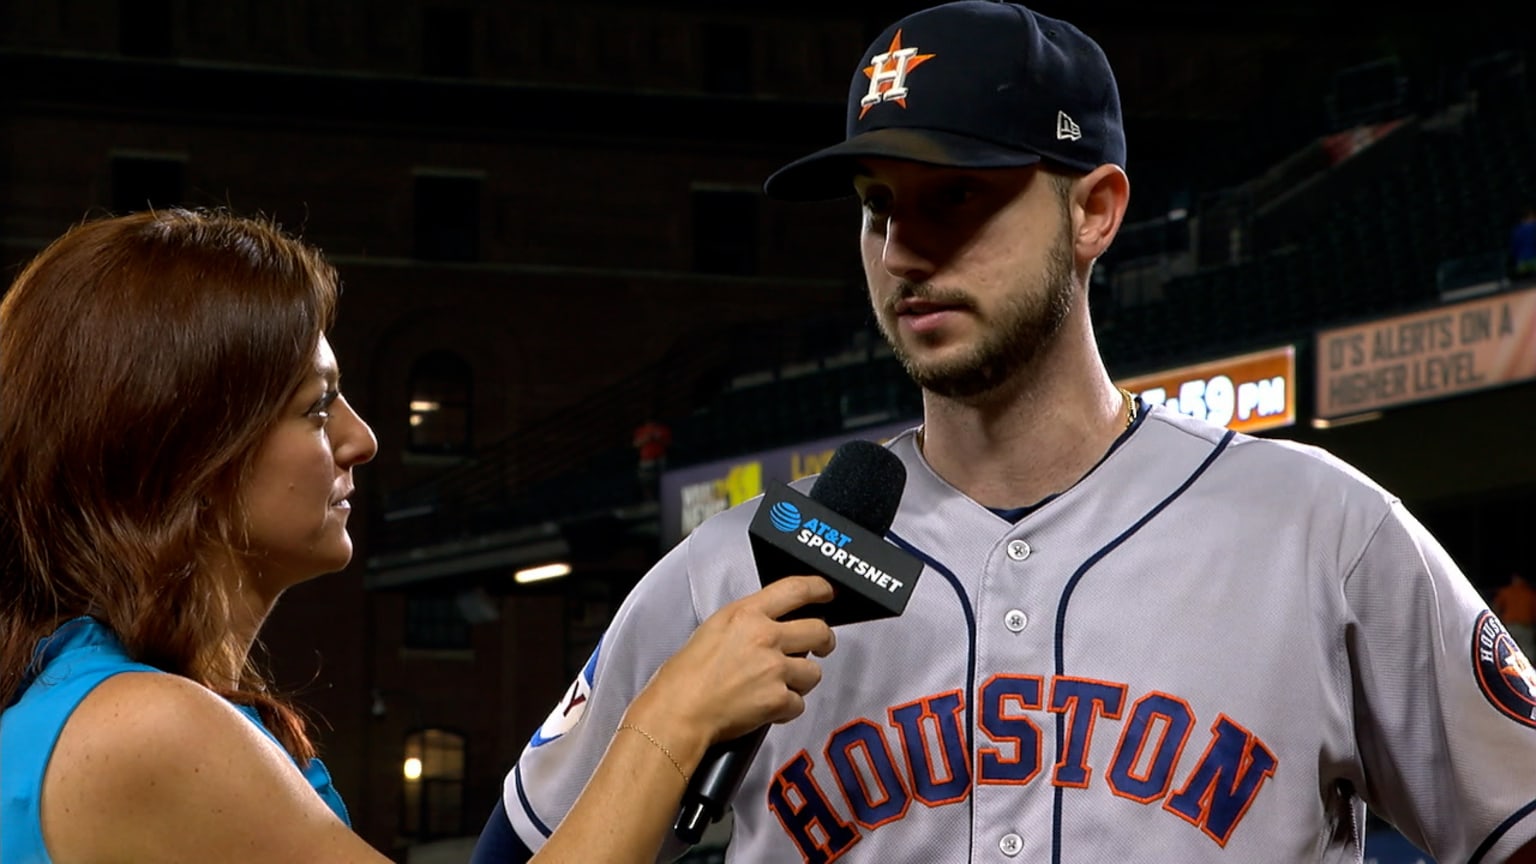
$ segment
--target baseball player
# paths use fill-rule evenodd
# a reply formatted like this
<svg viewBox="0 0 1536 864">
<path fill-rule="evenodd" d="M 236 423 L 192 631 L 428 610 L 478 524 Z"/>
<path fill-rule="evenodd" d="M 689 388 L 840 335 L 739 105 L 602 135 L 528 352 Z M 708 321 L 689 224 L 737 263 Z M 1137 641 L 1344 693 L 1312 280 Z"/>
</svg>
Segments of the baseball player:
<svg viewBox="0 0 1536 864">
<path fill-rule="evenodd" d="M 1246 436 L 1139 402 L 1113 385 L 1098 354 L 1086 303 L 1091 266 L 1114 239 L 1130 195 L 1117 86 L 1102 50 L 1075 27 L 1012 3 L 964 0 L 916 12 L 889 26 L 865 52 L 852 77 L 845 140 L 789 165 L 767 180 L 768 195 L 792 201 L 858 195 L 864 209 L 860 248 L 875 319 L 925 397 L 923 424 L 889 442 L 909 476 L 888 540 L 922 559 L 926 568 L 903 617 L 846 625 L 802 716 L 769 732 L 734 801 L 731 862 L 1360 862 L 1367 804 L 1440 862 L 1536 862 L 1536 674 L 1449 556 L 1391 494 L 1323 450 Z M 588 695 L 578 718 L 555 712 L 507 777 L 505 799 L 486 829 L 537 850 L 583 785 L 631 697 L 704 616 L 758 587 L 747 535 L 753 501 L 704 522 L 649 572 L 621 607 L 575 688 Z"/>
</svg>

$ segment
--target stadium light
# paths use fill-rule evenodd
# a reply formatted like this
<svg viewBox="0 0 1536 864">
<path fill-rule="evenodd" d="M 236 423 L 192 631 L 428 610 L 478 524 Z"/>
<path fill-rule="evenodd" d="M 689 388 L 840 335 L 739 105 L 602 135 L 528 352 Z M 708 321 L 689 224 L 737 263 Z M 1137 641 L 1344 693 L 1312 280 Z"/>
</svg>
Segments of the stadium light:
<svg viewBox="0 0 1536 864">
<path fill-rule="evenodd" d="M 524 584 L 566 576 L 571 572 L 571 566 L 564 562 L 556 562 L 519 570 L 514 573 L 514 581 L 520 584 Z"/>
</svg>

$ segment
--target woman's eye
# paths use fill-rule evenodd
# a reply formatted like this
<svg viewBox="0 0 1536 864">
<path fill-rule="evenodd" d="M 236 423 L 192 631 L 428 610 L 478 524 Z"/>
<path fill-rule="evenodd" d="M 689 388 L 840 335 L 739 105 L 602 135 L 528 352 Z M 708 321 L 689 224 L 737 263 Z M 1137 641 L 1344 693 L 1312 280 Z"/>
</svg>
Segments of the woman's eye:
<svg viewBox="0 0 1536 864">
<path fill-rule="evenodd" d="M 331 406 L 340 395 L 338 391 L 332 390 L 325 393 L 305 412 L 305 416 L 318 419 L 322 421 L 329 419 Z"/>
</svg>

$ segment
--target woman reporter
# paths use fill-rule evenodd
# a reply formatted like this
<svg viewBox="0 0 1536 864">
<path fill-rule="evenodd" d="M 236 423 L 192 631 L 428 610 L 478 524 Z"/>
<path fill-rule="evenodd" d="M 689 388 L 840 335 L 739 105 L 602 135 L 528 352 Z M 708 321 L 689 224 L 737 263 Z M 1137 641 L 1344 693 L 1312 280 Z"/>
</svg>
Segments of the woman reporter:
<svg viewBox="0 0 1536 864">
<path fill-rule="evenodd" d="M 267 222 L 221 212 L 177 209 L 78 224 L 38 255 L 18 276 L 0 306 L 0 833 L 0 864 L 143 862 L 387 862 L 350 829 L 347 813 L 294 705 L 270 689 L 249 655 L 268 614 L 287 587 L 346 567 L 353 551 L 347 527 L 354 469 L 376 455 L 376 438 L 340 393 L 340 369 L 326 337 L 334 317 L 339 282 L 319 252 Z M 637 699 L 572 815 L 534 860 L 652 861 L 685 783 L 708 745 L 799 714 L 821 674 L 813 659 L 833 650 L 833 634 L 822 621 L 774 621 L 789 610 L 831 598 L 831 587 L 820 578 L 795 576 L 742 599 L 710 618 Z"/>
</svg>

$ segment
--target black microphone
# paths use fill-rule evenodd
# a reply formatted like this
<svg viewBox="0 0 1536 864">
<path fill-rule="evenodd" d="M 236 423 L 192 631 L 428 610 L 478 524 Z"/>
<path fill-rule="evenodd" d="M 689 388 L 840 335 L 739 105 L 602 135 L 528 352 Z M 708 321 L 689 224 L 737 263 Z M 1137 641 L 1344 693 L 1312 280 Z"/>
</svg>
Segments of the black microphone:
<svg viewBox="0 0 1536 864">
<path fill-rule="evenodd" d="M 906 468 L 895 454 L 875 442 L 854 439 L 839 446 L 806 497 L 783 483 L 770 484 L 749 527 L 749 537 L 761 584 L 766 585 L 784 576 L 814 574 L 827 578 L 834 587 L 834 598 L 826 603 L 808 605 L 788 614 L 785 618 L 821 618 L 834 625 L 893 617 L 902 614 L 924 565 L 884 539 L 898 508 L 906 479 Z M 770 728 L 766 725 L 747 735 L 709 747 L 685 792 L 673 830 L 677 837 L 692 846 L 700 841 L 707 824 L 720 820 Z"/>
</svg>

